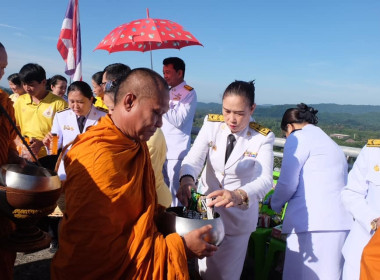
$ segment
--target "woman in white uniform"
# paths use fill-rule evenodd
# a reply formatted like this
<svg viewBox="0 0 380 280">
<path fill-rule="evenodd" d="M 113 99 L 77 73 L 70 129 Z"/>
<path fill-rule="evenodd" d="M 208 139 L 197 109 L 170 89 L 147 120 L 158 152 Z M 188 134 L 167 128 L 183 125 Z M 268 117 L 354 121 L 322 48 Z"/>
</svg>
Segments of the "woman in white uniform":
<svg viewBox="0 0 380 280">
<path fill-rule="evenodd" d="M 88 84 L 82 81 L 76 81 L 71 84 L 68 89 L 68 98 L 69 108 L 59 112 L 55 115 L 51 131 L 43 140 L 45 146 L 49 147 L 52 140 L 52 134 L 58 134 L 58 148 L 62 148 L 75 139 L 77 135 L 85 132 L 88 127 L 97 124 L 97 123 L 101 116 L 107 115 L 105 111 L 99 108 L 96 108 L 93 104 L 94 99 L 91 88 Z M 61 180 L 66 180 L 66 175 L 64 169 L 63 159 L 62 159 L 59 167 L 58 174 Z"/>
<path fill-rule="evenodd" d="M 343 265 L 343 259 L 341 250 L 351 224 L 352 219 L 341 203 L 340 194 L 345 185 L 347 177 L 347 163 L 343 151 L 329 136 L 316 126 L 318 119 L 316 115 L 318 111 L 302 103 L 295 108 L 288 109 L 283 116 L 281 127 L 287 138 L 285 145 L 281 171 L 274 193 L 271 199 L 271 206 L 273 210 L 280 212 L 285 203 L 288 202 L 285 218 L 283 223 L 282 232 L 288 234 L 283 275 L 283 279 L 300 280 L 324 279 L 329 280 L 340 279 Z"/>
<path fill-rule="evenodd" d="M 258 203 L 272 187 L 273 151 L 274 134 L 267 129 L 250 120 L 256 106 L 254 101 L 255 89 L 253 82 L 235 81 L 228 86 L 223 95 L 223 115 L 210 115 L 204 119 L 204 123 L 192 147 L 182 163 L 180 175 L 180 187 L 177 196 L 183 205 L 187 205 L 191 194 L 191 189 L 196 189 L 199 193 L 207 194 L 209 198 L 215 198 L 208 206 L 215 206 L 215 211 L 221 215 L 225 228 L 225 238 L 213 257 L 198 260 L 199 273 L 203 279 L 226 279 L 230 280 L 239 279 L 243 268 L 249 237 L 252 231 L 255 231 L 258 218 Z M 196 188 L 195 181 L 201 172 L 203 172 Z M 207 164 L 203 170 L 205 160 Z"/>
<path fill-rule="evenodd" d="M 355 162 L 353 167 L 348 176 L 348 180 L 347 185 L 342 192 L 342 197 L 343 203 L 346 208 L 351 214 L 354 219 L 354 222 L 343 248 L 343 253 L 345 260 L 343 275 L 343 280 L 353 279 L 357 280 L 360 276 L 360 263 L 363 250 L 373 235 L 380 225 L 380 139 L 370 139 L 365 147 L 361 151 Z"/>
</svg>

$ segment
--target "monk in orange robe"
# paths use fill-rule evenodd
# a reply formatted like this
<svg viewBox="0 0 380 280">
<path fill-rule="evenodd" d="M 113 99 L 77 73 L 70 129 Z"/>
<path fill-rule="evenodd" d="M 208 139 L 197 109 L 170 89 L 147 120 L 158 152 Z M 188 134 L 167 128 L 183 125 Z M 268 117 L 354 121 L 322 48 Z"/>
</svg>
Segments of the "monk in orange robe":
<svg viewBox="0 0 380 280">
<path fill-rule="evenodd" d="M 0 112 L 0 166 L 7 163 L 18 163 L 19 159 L 14 141 L 16 134 L 5 114 Z M 8 251 L 0 248 L 0 279 L 13 279 L 13 267 L 16 256 L 16 252 Z M 4 240 L 12 232 L 12 224 L 10 220 L 1 213 L 0 214 L 0 240 Z M 14 114 L 13 103 L 9 98 L 8 94 L 0 89 L 0 104 L 15 122 Z M 7 65 L 7 54 L 3 45 L 0 42 L 0 80 L 4 73 L 4 69 Z"/>
<path fill-rule="evenodd" d="M 65 158 L 65 164 L 67 179 L 64 185 L 66 209 L 60 229 L 59 240 L 60 246 L 52 262 L 51 275 L 52 279 L 188 279 L 187 256 L 210 257 L 217 248 L 202 239 L 202 235 L 210 230 L 212 226 L 206 226 L 191 232 L 181 237 L 175 233 L 164 236 L 158 231 L 155 222 L 158 212 L 158 208 L 153 171 L 146 142 L 162 124 L 162 116 L 168 109 L 168 87 L 164 79 L 151 69 L 139 68 L 131 71 L 121 82 L 116 91 L 115 109 L 112 115 L 101 118 L 98 124 L 77 137 L 73 146 Z"/>
<path fill-rule="evenodd" d="M 380 230 L 377 230 L 374 235 L 366 246 L 363 251 L 361 262 L 360 277 L 361 280 L 373 280 L 380 279 Z"/>
</svg>

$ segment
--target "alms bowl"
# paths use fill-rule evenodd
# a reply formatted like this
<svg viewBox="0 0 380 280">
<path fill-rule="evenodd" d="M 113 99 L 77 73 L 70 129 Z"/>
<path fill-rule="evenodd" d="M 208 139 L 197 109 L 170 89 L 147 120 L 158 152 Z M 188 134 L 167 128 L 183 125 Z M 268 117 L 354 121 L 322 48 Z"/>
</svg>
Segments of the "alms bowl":
<svg viewBox="0 0 380 280">
<path fill-rule="evenodd" d="M 183 217 L 183 207 L 171 207 L 166 209 L 166 212 L 174 216 L 174 221 L 175 225 L 174 226 L 175 230 L 178 234 L 182 236 L 188 233 L 193 230 L 198 229 L 206 225 L 211 224 L 212 228 L 210 232 L 204 236 L 204 240 L 211 244 L 218 246 L 220 245 L 224 238 L 225 233 L 223 221 L 218 213 L 214 213 L 214 219 L 192 219 Z"/>
<path fill-rule="evenodd" d="M 0 175 L 0 185 L 15 189 L 38 192 L 50 191 L 58 189 L 61 187 L 61 183 L 56 173 L 45 168 L 32 165 L 21 166 L 17 164 L 6 164 L 1 166 Z"/>
</svg>

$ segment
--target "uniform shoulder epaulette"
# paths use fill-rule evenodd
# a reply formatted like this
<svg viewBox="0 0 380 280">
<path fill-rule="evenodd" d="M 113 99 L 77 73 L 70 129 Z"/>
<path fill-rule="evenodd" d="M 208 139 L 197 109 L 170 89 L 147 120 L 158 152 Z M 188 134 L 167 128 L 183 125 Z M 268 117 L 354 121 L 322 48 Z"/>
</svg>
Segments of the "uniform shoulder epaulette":
<svg viewBox="0 0 380 280">
<path fill-rule="evenodd" d="M 220 114 L 208 114 L 208 118 L 207 120 L 211 122 L 224 122 L 224 116 Z"/>
<path fill-rule="evenodd" d="M 95 107 L 97 110 L 107 113 L 110 111 L 102 107 Z"/>
<path fill-rule="evenodd" d="M 66 111 L 71 109 L 69 108 L 65 108 L 67 109 L 64 109 L 56 112 L 59 113 Z"/>
<path fill-rule="evenodd" d="M 193 87 L 192 87 L 188 85 L 184 85 L 184 88 L 188 90 L 189 91 L 193 90 Z"/>
<path fill-rule="evenodd" d="M 369 139 L 366 146 L 369 147 L 380 147 L 380 139 Z"/>
<path fill-rule="evenodd" d="M 271 131 L 270 129 L 260 125 L 261 124 L 259 124 L 255 122 L 250 122 L 249 126 L 256 131 L 265 136 L 267 136 Z"/>
</svg>

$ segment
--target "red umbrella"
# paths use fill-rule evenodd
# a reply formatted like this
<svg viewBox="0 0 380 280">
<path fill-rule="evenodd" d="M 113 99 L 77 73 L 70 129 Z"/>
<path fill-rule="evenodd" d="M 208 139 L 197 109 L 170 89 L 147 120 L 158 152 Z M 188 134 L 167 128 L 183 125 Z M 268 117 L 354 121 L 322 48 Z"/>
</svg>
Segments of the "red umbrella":
<svg viewBox="0 0 380 280">
<path fill-rule="evenodd" d="M 121 51 L 142 51 L 140 52 L 150 51 L 158 49 L 168 49 L 172 48 L 179 49 L 187 46 L 196 45 L 204 46 L 189 32 L 184 30 L 182 26 L 170 20 L 162 19 L 153 19 L 149 17 L 149 11 L 147 8 L 147 18 L 136 20 L 120 25 L 110 32 L 98 45 L 95 50 L 100 49 L 107 50 L 109 53 Z M 151 67 L 152 65 L 152 52 L 151 54 Z"/>
</svg>

